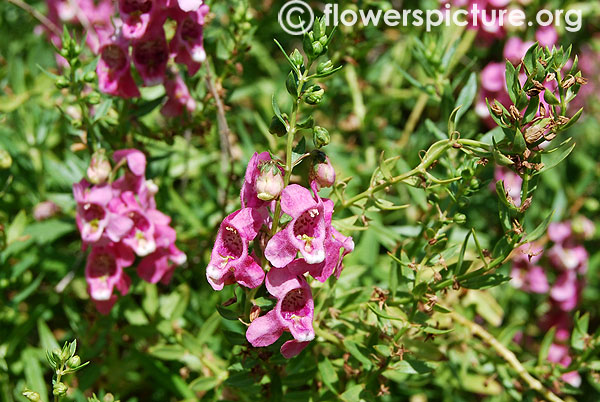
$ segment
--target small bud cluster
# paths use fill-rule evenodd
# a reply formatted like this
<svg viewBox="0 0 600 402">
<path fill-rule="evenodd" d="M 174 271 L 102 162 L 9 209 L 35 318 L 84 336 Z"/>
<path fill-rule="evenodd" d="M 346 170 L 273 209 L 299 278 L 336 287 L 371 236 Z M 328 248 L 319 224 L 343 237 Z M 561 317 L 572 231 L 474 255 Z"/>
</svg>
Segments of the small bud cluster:
<svg viewBox="0 0 600 402">
<path fill-rule="evenodd" d="M 84 179 L 73 185 L 73 192 L 77 206 L 77 224 L 85 247 L 92 246 L 85 269 L 89 293 L 99 311 L 107 315 L 117 299 L 115 288 L 124 296 L 128 291 L 132 280 L 123 270 L 134 263 L 136 256 L 142 258 L 137 267 L 137 274 L 144 280 L 151 283 L 168 283 L 176 266 L 184 263 L 187 257 L 175 246 L 176 232 L 170 225 L 170 217 L 157 210 L 154 196 L 158 190 L 156 184 L 145 178 L 146 158 L 141 151 L 133 149 L 115 151 L 113 158 L 116 165 L 113 169 L 103 150 L 99 150 L 92 156 L 92 160 L 87 172 L 89 181 Z M 118 179 L 113 178 L 119 167 L 126 165 L 126 172 Z"/>
<path fill-rule="evenodd" d="M 66 396 L 69 387 L 63 382 L 61 380 L 64 375 L 74 373 L 89 364 L 88 362 L 82 364 L 80 358 L 76 353 L 77 341 L 66 342 L 65 343 L 62 349 L 56 349 L 51 352 L 46 350 L 46 357 L 54 372 L 52 384 L 53 384 L 52 394 L 56 397 Z M 31 401 L 37 401 L 39 397 L 37 393 L 26 390 L 22 393 Z"/>
</svg>

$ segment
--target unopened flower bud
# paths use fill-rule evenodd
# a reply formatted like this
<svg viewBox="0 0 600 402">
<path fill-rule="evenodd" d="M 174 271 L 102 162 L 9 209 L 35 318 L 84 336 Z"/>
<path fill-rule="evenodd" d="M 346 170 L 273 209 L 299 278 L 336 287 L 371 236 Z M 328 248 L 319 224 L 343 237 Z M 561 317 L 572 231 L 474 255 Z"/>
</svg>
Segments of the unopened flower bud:
<svg viewBox="0 0 600 402">
<path fill-rule="evenodd" d="M 250 322 L 253 322 L 255 319 L 259 317 L 261 312 L 261 308 L 259 306 L 253 305 L 255 306 L 252 306 L 249 316 Z"/>
<path fill-rule="evenodd" d="M 93 82 L 96 78 L 96 74 L 94 71 L 90 71 L 86 73 L 83 78 L 85 82 L 89 82 L 87 83 Z"/>
<path fill-rule="evenodd" d="M 326 60 L 328 61 L 321 62 L 317 67 L 317 73 L 320 74 L 326 74 L 332 71 L 333 69 L 333 64 L 331 60 Z"/>
<path fill-rule="evenodd" d="M 299 49 L 295 49 L 290 55 L 290 58 L 295 65 L 299 68 L 300 67 L 304 64 L 304 59 L 302 55 L 298 50 Z"/>
<path fill-rule="evenodd" d="M 315 105 L 321 102 L 324 94 L 324 90 L 319 86 L 315 85 L 313 86 L 307 90 L 304 96 L 304 100 L 307 104 L 311 105 Z"/>
<path fill-rule="evenodd" d="M 91 92 L 87 97 L 87 102 L 90 104 L 95 105 L 99 103 L 100 103 L 101 99 L 100 94 L 99 94 L 95 92 Z"/>
<path fill-rule="evenodd" d="M 92 156 L 91 160 L 90 165 L 87 170 L 87 176 L 91 183 L 96 184 L 101 184 L 105 182 L 108 178 L 110 174 L 112 169 L 109 161 L 107 157 L 104 149 L 98 149 Z"/>
<path fill-rule="evenodd" d="M 44 201 L 39 203 L 34 207 L 33 214 L 35 221 L 42 221 L 50 218 L 56 215 L 60 211 L 60 207 L 51 201 Z"/>
<path fill-rule="evenodd" d="M 69 84 L 68 80 L 63 77 L 59 77 L 56 81 L 55 84 L 58 89 L 63 89 L 68 87 L 69 85 Z"/>
<path fill-rule="evenodd" d="M 53 389 L 53 395 L 58 396 L 64 396 L 66 393 L 68 389 L 68 388 L 65 384 L 61 382 L 58 382 L 54 384 Z"/>
<path fill-rule="evenodd" d="M 79 356 L 77 355 L 75 355 L 69 359 L 67 363 L 68 366 L 72 368 L 78 367 L 81 363 L 81 360 Z"/>
<path fill-rule="evenodd" d="M 312 50 L 315 57 L 317 57 L 321 55 L 323 53 L 324 49 L 323 44 L 319 41 L 314 41 L 312 44 Z"/>
<path fill-rule="evenodd" d="M 456 213 L 458 214 L 455 214 L 453 219 L 455 223 L 462 224 L 466 222 L 466 215 L 465 215 L 461 213 Z"/>
<path fill-rule="evenodd" d="M 269 127 L 269 132 L 274 135 L 276 135 L 280 137 L 284 136 L 287 132 L 287 128 L 286 127 L 277 116 L 273 116 Z"/>
<path fill-rule="evenodd" d="M 28 391 L 27 389 L 22 392 L 22 395 L 30 401 L 35 402 L 37 402 L 41 400 L 41 399 L 40 395 L 36 392 L 29 390 Z"/>
<path fill-rule="evenodd" d="M 589 240 L 594 236 L 595 230 L 595 226 L 593 222 L 587 218 L 582 216 L 579 216 L 572 220 L 572 229 L 575 234 L 581 237 L 585 240 Z"/>
<path fill-rule="evenodd" d="M 0 169 L 5 170 L 3 169 L 8 169 L 11 167 L 12 163 L 12 158 L 10 154 L 5 150 L 4 149 L 0 149 Z"/>
<path fill-rule="evenodd" d="M 255 186 L 258 198 L 264 201 L 269 201 L 278 197 L 282 192 L 284 185 L 284 181 L 281 172 L 275 164 L 266 163 L 260 167 L 260 173 L 256 179 Z"/>
<path fill-rule="evenodd" d="M 324 128 L 320 126 L 314 126 L 313 131 L 313 142 L 315 146 L 315 147 L 320 148 L 329 144 L 330 142 L 330 135 L 327 129 Z"/>
<path fill-rule="evenodd" d="M 313 151 L 312 156 L 312 162 L 309 173 L 309 180 L 316 182 L 319 188 L 330 187 L 335 183 L 335 177 L 336 179 L 335 171 L 329 159 L 326 154 L 321 151 Z"/>
<path fill-rule="evenodd" d="M 104 396 L 103 401 L 104 402 L 114 402 L 114 395 L 110 393 L 108 393 Z"/>
</svg>

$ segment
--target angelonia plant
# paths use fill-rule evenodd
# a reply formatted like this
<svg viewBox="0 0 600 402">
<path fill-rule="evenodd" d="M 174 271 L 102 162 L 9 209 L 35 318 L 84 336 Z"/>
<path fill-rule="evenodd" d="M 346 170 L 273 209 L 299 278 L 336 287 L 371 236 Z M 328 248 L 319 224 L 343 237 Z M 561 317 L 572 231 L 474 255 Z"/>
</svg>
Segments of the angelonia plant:
<svg viewBox="0 0 600 402">
<path fill-rule="evenodd" d="M 304 37 L 305 58 L 297 48 L 287 57 L 291 69 L 285 85 L 292 101 L 290 114 L 282 113 L 274 97 L 273 102 L 274 114 L 270 129 L 272 134 L 285 139 L 286 146 L 283 160 L 268 151 L 254 154 L 248 164 L 241 190 L 241 208 L 226 217 L 220 226 L 206 273 L 207 278 L 214 290 L 221 290 L 226 285 L 235 284 L 243 288 L 252 307 L 247 318 L 249 322 L 245 337 L 253 347 L 264 347 L 275 343 L 284 333 L 289 332 L 292 338 L 281 345 L 281 353 L 286 358 L 296 357 L 315 337 L 314 323 L 315 303 L 308 278 L 324 283 L 331 277 L 339 278 L 343 268 L 343 257 L 354 250 L 353 239 L 342 234 L 332 226 L 334 202 L 319 195 L 321 189 L 333 186 L 335 182 L 335 171 L 329 159 L 321 149 L 330 142 L 329 133 L 324 127 L 316 126 L 310 113 L 302 113 L 305 107 L 320 104 L 325 90 L 311 81 L 333 74 L 337 70 L 330 60 L 322 61 L 313 69 L 318 59 L 325 58 L 333 32 L 327 35 L 324 21 L 317 20 L 314 30 Z M 274 305 L 266 314 L 253 298 L 264 282 L 269 298 L 276 300 Z M 293 170 L 305 160 L 309 165 L 308 177 L 294 180 L 306 185 L 291 183 Z M 307 152 L 305 137 L 306 131 L 312 131 L 314 150 Z"/>
<path fill-rule="evenodd" d="M 141 151 L 134 149 L 116 150 L 113 155 L 114 167 L 107 156 L 105 150 L 101 148 L 93 154 L 86 178 L 73 185 L 73 193 L 77 206 L 76 222 L 80 232 L 84 250 L 90 248 L 85 270 L 89 293 L 98 310 L 103 314 L 108 314 L 118 298 L 117 291 L 122 295 L 127 294 L 132 281 L 124 270 L 135 263 L 136 257 L 140 258 L 137 268 L 137 273 L 140 278 L 150 283 L 168 283 L 176 266 L 183 264 L 186 260 L 186 255 L 175 246 L 176 232 L 170 225 L 170 217 L 159 211 L 154 198 L 158 188 L 154 181 L 145 179 L 146 157 Z M 119 176 L 121 168 L 123 173 Z"/>
</svg>

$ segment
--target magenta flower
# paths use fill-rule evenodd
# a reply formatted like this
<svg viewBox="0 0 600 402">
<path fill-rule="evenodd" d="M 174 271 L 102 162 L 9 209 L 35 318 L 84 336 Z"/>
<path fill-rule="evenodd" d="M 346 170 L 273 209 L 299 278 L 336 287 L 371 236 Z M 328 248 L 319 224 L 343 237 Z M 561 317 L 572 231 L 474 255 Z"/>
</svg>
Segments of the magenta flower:
<svg viewBox="0 0 600 402">
<path fill-rule="evenodd" d="M 537 29 L 535 36 L 537 41 L 539 42 L 540 46 L 547 47 L 551 47 L 557 44 L 558 38 L 558 34 L 555 27 L 551 25 L 548 26 L 542 27 Z"/>
<path fill-rule="evenodd" d="M 299 275 L 308 273 L 317 280 L 324 283 L 333 273 L 338 279 L 343 268 L 343 258 L 354 250 L 354 243 L 352 238 L 343 235 L 331 226 L 331 219 L 329 218 L 325 223 L 329 228 L 325 242 L 325 251 L 326 257 L 321 263 L 313 264 L 309 264 L 303 259 L 297 259 L 288 265 L 289 269 Z M 325 217 L 331 217 L 333 210 L 333 202 L 325 198 L 324 203 Z"/>
<path fill-rule="evenodd" d="M 550 240 L 555 243 L 562 243 L 572 236 L 572 231 L 570 222 L 552 222 L 548 227 L 548 235 Z"/>
<path fill-rule="evenodd" d="M 95 303 L 99 311 L 103 314 L 107 314 L 116 300 L 116 295 L 113 294 L 115 287 L 123 296 L 128 292 L 131 282 L 130 278 L 123 272 L 123 268 L 131 265 L 134 260 L 134 256 L 128 248 L 114 243 L 110 243 L 104 246 L 94 246 L 88 258 L 85 270 L 85 274 L 89 293 L 92 299 Z"/>
<path fill-rule="evenodd" d="M 535 265 L 514 264 L 512 268 L 510 276 L 512 277 L 511 284 L 515 287 L 525 291 L 542 294 L 547 293 L 550 288 L 546 275 L 542 267 Z"/>
<path fill-rule="evenodd" d="M 248 248 L 249 242 L 255 238 L 264 221 L 264 216 L 254 209 L 250 208 L 244 208 L 231 214 L 222 221 L 212 252 L 210 261 L 206 271 L 207 278 L 214 290 L 221 290 L 227 284 L 237 283 L 249 288 L 254 288 L 260 286 L 264 279 L 264 272 L 253 256 L 249 252 Z"/>
<path fill-rule="evenodd" d="M 579 300 L 583 284 L 577 279 L 577 274 L 573 271 L 565 271 L 559 275 L 556 281 L 553 285 L 550 291 L 550 297 L 563 311 L 571 311 L 576 307 Z"/>
<path fill-rule="evenodd" d="M 150 283 L 162 282 L 163 284 L 167 284 L 170 280 L 176 267 L 186 262 L 186 255 L 182 252 L 173 243 L 167 248 L 161 248 L 144 258 L 138 266 L 137 271 L 139 277 Z"/>
<path fill-rule="evenodd" d="M 194 75 L 206 59 L 206 54 L 203 44 L 203 29 L 205 17 L 208 13 L 209 9 L 207 5 L 200 5 L 195 11 L 183 13 L 176 13 L 176 18 L 178 21 L 177 30 L 169 45 L 171 55 L 174 56 L 175 61 L 186 65 L 190 75 Z M 183 3 L 189 3 L 189 0 Z"/>
<path fill-rule="evenodd" d="M 164 30 L 160 21 L 156 21 L 148 27 L 143 37 L 133 43 L 133 61 L 139 73 L 143 80 L 145 86 L 152 86 L 162 83 L 164 80 L 169 53 Z"/>
<path fill-rule="evenodd" d="M 568 367 L 571 364 L 572 360 L 568 353 L 568 347 L 564 345 L 552 343 L 549 349 L 548 356 L 548 361 L 556 363 L 564 367 Z M 581 384 L 581 377 L 577 371 L 573 371 L 565 373 L 561 376 L 562 380 L 568 383 L 574 387 L 579 387 Z"/>
<path fill-rule="evenodd" d="M 280 350 L 285 358 L 290 358 L 301 352 L 315 336 L 312 324 L 314 313 L 314 303 L 309 285 L 304 277 L 296 274 L 286 267 L 282 269 L 271 269 L 266 278 L 266 285 L 268 292 L 277 299 L 276 307 L 263 316 L 256 318 L 250 325 L 246 333 L 247 340 L 255 347 L 264 347 L 275 343 L 284 332 L 289 331 L 294 339 L 284 343 Z"/>
<path fill-rule="evenodd" d="M 182 78 L 178 73 L 175 73 L 173 78 L 166 80 L 164 84 L 168 99 L 161 109 L 161 113 L 166 116 L 171 117 L 179 116 L 186 110 L 191 113 L 196 109 L 196 104 L 189 92 L 188 88 Z"/>
<path fill-rule="evenodd" d="M 105 93 L 126 98 L 138 97 L 140 94 L 131 74 L 130 64 L 130 60 L 128 44 L 124 39 L 112 37 L 102 43 L 99 50 L 100 56 L 96 69 L 98 79 L 99 89 Z"/>
<path fill-rule="evenodd" d="M 242 207 L 257 208 L 269 205 L 270 202 L 264 200 L 259 197 L 259 189 L 257 189 L 257 182 L 261 173 L 261 168 L 264 164 L 274 162 L 269 153 L 266 151 L 259 154 L 255 152 L 251 158 L 247 166 L 244 183 L 243 183 L 240 196 Z"/>
<path fill-rule="evenodd" d="M 155 3 L 159 3 L 158 1 L 148 0 L 119 0 L 119 9 L 121 18 L 123 22 L 123 34 L 126 39 L 139 39 L 145 34 L 151 19 L 153 11 L 156 6 Z"/>
<path fill-rule="evenodd" d="M 81 234 L 82 240 L 86 243 L 94 243 L 100 240 L 105 232 L 109 240 L 116 242 L 120 240 L 123 235 L 129 231 L 133 223 L 128 218 L 113 214 L 106 208 L 112 198 L 112 192 L 111 187 L 107 185 L 97 186 L 90 188 L 90 184 L 83 178 L 80 182 L 73 185 L 73 192 L 77 207 L 76 222 Z"/>
<path fill-rule="evenodd" d="M 123 236 L 122 240 L 123 244 L 129 246 L 138 256 L 143 257 L 155 251 L 156 249 L 156 243 L 154 239 L 154 224 L 146 213 L 137 202 L 134 193 L 129 191 L 122 193 L 120 199 L 113 199 L 110 206 L 112 211 L 128 218 L 133 222 L 131 229 Z"/>
<path fill-rule="evenodd" d="M 335 170 L 332 165 L 328 156 L 321 152 L 315 154 L 313 162 L 310 167 L 309 175 L 309 179 L 311 183 L 315 181 L 317 189 L 331 187 L 335 182 L 336 177 Z"/>
<path fill-rule="evenodd" d="M 512 63 L 516 65 L 521 62 L 522 57 L 523 58 L 527 51 L 534 43 L 533 41 L 524 41 L 518 37 L 510 37 L 506 42 L 504 47 L 503 54 L 504 58 L 509 60 Z"/>
<path fill-rule="evenodd" d="M 553 265 L 559 269 L 576 271 L 583 274 L 587 271 L 588 262 L 589 256 L 586 250 L 582 245 L 564 246 L 561 244 L 555 244 L 548 252 L 549 258 Z"/>
<path fill-rule="evenodd" d="M 328 229 L 326 222 L 331 220 L 331 209 L 326 217 L 323 201 L 316 194 L 316 201 L 309 190 L 296 184 L 292 184 L 285 188 L 281 195 L 281 210 L 292 217 L 292 221 L 288 223 L 286 227 L 274 235 L 269 241 L 264 251 L 265 256 L 274 267 L 281 268 L 291 263 L 299 252 L 308 264 L 316 264 L 325 260 L 325 242 Z"/>
</svg>

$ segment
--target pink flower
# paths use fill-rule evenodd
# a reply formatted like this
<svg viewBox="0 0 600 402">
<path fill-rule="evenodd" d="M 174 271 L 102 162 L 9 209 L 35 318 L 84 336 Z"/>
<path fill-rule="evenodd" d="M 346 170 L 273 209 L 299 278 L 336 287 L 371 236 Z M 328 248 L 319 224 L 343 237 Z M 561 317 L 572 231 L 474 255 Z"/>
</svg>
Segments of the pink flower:
<svg viewBox="0 0 600 402">
<path fill-rule="evenodd" d="M 542 245 L 535 243 L 525 243 L 519 247 L 515 250 L 513 258 L 513 262 L 517 263 L 526 264 L 535 264 L 541 259 L 544 249 Z"/>
<path fill-rule="evenodd" d="M 548 361 L 556 363 L 564 367 L 568 367 L 571 364 L 572 360 L 568 353 L 568 347 L 564 345 L 552 343 L 549 349 L 548 356 Z M 579 387 L 581 384 L 581 378 L 577 371 L 574 371 L 563 374 L 560 378 L 564 381 L 575 387 Z"/>
<path fill-rule="evenodd" d="M 106 156 L 104 149 L 98 149 L 92 156 L 90 164 L 87 170 L 87 176 L 91 183 L 96 184 L 102 184 L 109 178 L 112 168 Z"/>
<path fill-rule="evenodd" d="M 548 252 L 549 259 L 555 267 L 564 270 L 574 270 L 581 273 L 585 273 L 587 270 L 587 264 L 589 256 L 585 248 L 581 245 L 569 246 L 564 246 L 561 244 L 555 244 Z"/>
<path fill-rule="evenodd" d="M 551 288 L 550 295 L 553 301 L 557 303 L 560 308 L 565 311 L 570 311 L 574 309 L 579 301 L 581 286 L 582 285 L 577 279 L 576 273 L 573 271 L 566 271 L 559 275 L 556 281 Z"/>
<path fill-rule="evenodd" d="M 125 216 L 133 222 L 131 229 L 123 236 L 122 240 L 123 244 L 129 246 L 138 256 L 143 257 L 155 251 L 157 246 L 154 237 L 154 225 L 149 216 L 138 204 L 134 193 L 128 191 L 121 194 L 121 198 L 116 198 L 111 201 L 110 208 L 112 211 L 122 216 Z"/>
<path fill-rule="evenodd" d="M 176 13 L 176 18 L 178 22 L 177 30 L 173 38 L 170 43 L 170 52 L 176 62 L 184 64 L 187 66 L 189 74 L 194 75 L 198 70 L 201 64 L 206 58 L 206 54 L 203 44 L 203 28 L 205 16 L 208 14 L 209 9 L 207 5 L 200 5 L 195 11 L 184 13 Z"/>
<path fill-rule="evenodd" d="M 159 2 L 151 0 L 119 0 L 119 7 L 120 15 L 123 21 L 123 34 L 126 39 L 140 39 L 145 33 L 150 22 L 153 13 Z"/>
<path fill-rule="evenodd" d="M 548 235 L 550 240 L 555 243 L 562 243 L 566 241 L 572 235 L 572 231 L 570 222 L 552 222 L 548 227 Z"/>
<path fill-rule="evenodd" d="M 196 103 L 190 94 L 187 86 L 181 76 L 177 73 L 175 73 L 173 78 L 167 79 L 164 84 L 168 99 L 167 101 L 161 109 L 161 113 L 166 116 L 171 117 L 180 116 L 185 109 L 190 113 L 196 109 Z"/>
<path fill-rule="evenodd" d="M 534 43 L 533 41 L 524 41 L 517 37 L 511 37 L 506 41 L 503 54 L 504 58 L 509 60 L 511 63 L 516 64 L 520 63 L 527 51 Z"/>
<path fill-rule="evenodd" d="M 514 264 L 511 271 L 511 284 L 517 288 L 526 291 L 543 294 L 543 293 L 547 293 L 550 288 L 546 275 L 542 267 L 534 265 L 522 264 Z"/>
<path fill-rule="evenodd" d="M 145 86 L 151 86 L 163 83 L 166 72 L 166 68 L 169 54 L 164 30 L 160 21 L 155 21 L 146 31 L 143 37 L 134 42 L 132 51 L 134 64 L 143 80 Z"/>
<path fill-rule="evenodd" d="M 284 343 L 281 348 L 281 352 L 285 358 L 290 358 L 301 352 L 315 336 L 312 324 L 314 313 L 314 303 L 309 285 L 303 276 L 297 275 L 287 268 L 271 269 L 267 275 L 266 282 L 267 291 L 277 299 L 276 307 L 263 316 L 256 318 L 250 325 L 246 333 L 246 338 L 255 347 L 264 347 L 275 343 L 284 332 L 289 331 L 294 339 Z"/>
<path fill-rule="evenodd" d="M 274 267 L 283 268 L 294 260 L 298 250 L 308 264 L 316 264 L 325 260 L 325 249 L 324 245 L 328 229 L 325 222 L 331 220 L 331 216 L 326 216 L 323 202 L 316 194 L 316 201 L 309 190 L 296 184 L 292 184 L 285 188 L 281 195 L 281 210 L 292 217 L 292 221 L 288 223 L 286 227 L 274 235 L 269 241 L 264 251 L 265 256 Z"/>
<path fill-rule="evenodd" d="M 100 47 L 100 58 L 96 70 L 98 77 L 99 89 L 105 93 L 125 98 L 138 97 L 140 94 L 131 74 L 128 43 L 123 39 L 119 37 L 111 37 L 111 39 L 103 42 Z"/>
<path fill-rule="evenodd" d="M 261 168 L 267 163 L 272 163 L 274 162 L 269 153 L 266 151 L 259 154 L 255 152 L 248 163 L 245 175 L 245 180 L 242 187 L 240 196 L 242 207 L 259 208 L 269 205 L 269 201 L 266 201 L 260 198 L 257 188 L 257 181 L 261 173 Z"/>
<path fill-rule="evenodd" d="M 42 201 L 35 206 L 33 212 L 33 216 L 36 221 L 42 221 L 50 218 L 54 216 L 60 212 L 60 207 L 52 201 Z"/>
<path fill-rule="evenodd" d="M 167 248 L 161 248 L 143 259 L 138 266 L 137 271 L 139 277 L 150 283 L 155 283 L 160 282 L 167 284 L 170 280 L 176 266 L 181 265 L 187 260 L 186 255 L 182 252 L 173 243 Z"/>
<path fill-rule="evenodd" d="M 145 174 L 146 164 L 146 159 L 144 154 L 140 151 L 136 149 L 122 149 L 114 152 L 113 159 L 118 164 L 124 159 L 126 160 L 128 168 L 134 175 L 138 176 L 142 176 Z"/>
<path fill-rule="evenodd" d="M 210 261 L 206 271 L 207 278 L 214 290 L 222 290 L 224 285 L 236 282 L 248 288 L 255 288 L 262 284 L 264 277 L 264 272 L 248 250 L 249 242 L 255 238 L 265 218 L 257 210 L 250 208 L 244 208 L 233 213 L 224 219 L 220 226 L 212 252 Z"/>
<path fill-rule="evenodd" d="M 558 39 L 558 34 L 554 26 L 550 25 L 549 26 L 543 27 L 538 28 L 535 35 L 537 41 L 539 42 L 540 46 L 547 47 L 551 47 L 557 43 Z"/>
<path fill-rule="evenodd" d="M 317 189 L 331 187 L 335 182 L 336 177 L 335 170 L 332 165 L 329 158 L 321 151 L 317 151 L 313 154 L 313 158 L 309 173 L 309 180 L 312 184 L 313 180 L 317 184 Z"/>
<path fill-rule="evenodd" d="M 107 314 L 116 300 L 116 296 L 112 293 L 115 287 L 123 296 L 128 292 L 131 282 L 130 278 L 123 272 L 123 268 L 129 266 L 133 263 L 134 259 L 133 253 L 127 248 L 114 243 L 110 243 L 104 246 L 94 246 L 88 258 L 85 270 L 85 274 L 88 285 L 90 296 L 95 303 L 99 311 L 103 314 Z"/>
<path fill-rule="evenodd" d="M 94 243 L 100 240 L 104 232 L 111 241 L 119 241 L 124 234 L 128 232 L 133 223 L 128 218 L 115 215 L 108 211 L 107 207 L 112 197 L 112 191 L 109 185 L 96 186 L 89 188 L 89 184 L 84 178 L 80 182 L 73 185 L 73 192 L 75 200 L 77 203 L 77 212 L 76 221 L 81 234 L 82 240 L 87 243 Z"/>
</svg>

